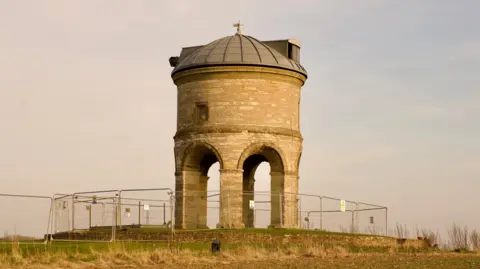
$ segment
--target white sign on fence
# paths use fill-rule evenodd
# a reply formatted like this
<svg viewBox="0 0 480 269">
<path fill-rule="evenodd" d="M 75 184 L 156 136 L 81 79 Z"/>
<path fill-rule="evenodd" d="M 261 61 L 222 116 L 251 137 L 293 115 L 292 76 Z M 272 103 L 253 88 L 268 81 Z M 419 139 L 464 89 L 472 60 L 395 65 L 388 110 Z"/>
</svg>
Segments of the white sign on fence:
<svg viewBox="0 0 480 269">
<path fill-rule="evenodd" d="M 250 209 L 254 209 L 255 208 L 255 204 L 254 200 L 250 200 L 249 203 L 249 207 Z"/>
<path fill-rule="evenodd" d="M 144 205 L 144 210 L 147 211 L 149 210 L 149 205 L 147 204 Z"/>
<path fill-rule="evenodd" d="M 340 203 L 340 210 L 343 212 L 347 211 L 346 210 L 346 204 L 345 200 L 341 200 Z"/>
</svg>

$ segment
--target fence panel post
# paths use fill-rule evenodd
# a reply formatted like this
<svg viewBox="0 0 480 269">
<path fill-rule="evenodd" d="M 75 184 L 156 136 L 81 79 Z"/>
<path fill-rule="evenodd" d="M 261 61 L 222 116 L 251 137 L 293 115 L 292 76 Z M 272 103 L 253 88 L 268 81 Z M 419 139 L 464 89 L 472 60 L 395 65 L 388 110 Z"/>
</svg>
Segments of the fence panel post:
<svg viewBox="0 0 480 269">
<path fill-rule="evenodd" d="M 360 232 L 359 223 L 358 211 L 359 207 L 359 203 L 357 202 L 356 201 L 355 214 L 355 229 L 356 233 L 359 233 Z"/>
<path fill-rule="evenodd" d="M 169 247 L 171 247 L 173 243 L 174 237 L 174 224 L 175 220 L 174 207 L 174 193 L 173 190 L 170 194 L 170 220 L 170 235 L 169 239 L 170 239 L 168 243 Z M 164 220 L 165 222 L 165 219 Z M 168 229 L 168 226 L 167 227 Z"/>
<path fill-rule="evenodd" d="M 91 229 L 92 225 L 92 205 L 88 205 L 89 215 L 89 229 Z"/>
<path fill-rule="evenodd" d="M 47 243 L 50 242 L 52 237 L 53 231 L 52 232 L 54 221 L 54 209 L 55 203 L 53 198 L 54 197 L 50 198 L 50 206 L 47 229 Z"/>
<path fill-rule="evenodd" d="M 112 198 L 113 209 L 112 210 L 112 237 L 111 241 L 114 242 L 116 241 L 116 231 L 118 223 L 118 208 L 117 204 L 120 203 L 114 198 Z"/>
<path fill-rule="evenodd" d="M 355 233 L 355 228 L 354 224 L 355 226 L 354 216 L 355 210 L 352 210 L 351 213 L 352 213 L 351 220 L 351 232 L 352 234 Z"/>
<path fill-rule="evenodd" d="M 385 235 L 388 236 L 388 209 L 389 208 L 385 207 Z"/>
<path fill-rule="evenodd" d="M 72 229 L 71 229 L 73 233 L 75 230 L 75 199 L 73 194 L 72 196 Z"/>
<path fill-rule="evenodd" d="M 140 227 L 141 225 L 141 201 L 139 201 L 138 204 L 138 223 Z"/>
<path fill-rule="evenodd" d="M 116 214 L 117 222 L 116 220 L 116 225 L 120 227 L 118 228 L 122 228 L 122 204 L 121 206 L 122 201 L 121 196 L 121 192 L 119 192 L 118 195 L 117 207 Z"/>
<path fill-rule="evenodd" d="M 323 200 L 322 196 L 319 196 L 320 200 L 320 230 L 323 231 Z"/>
</svg>

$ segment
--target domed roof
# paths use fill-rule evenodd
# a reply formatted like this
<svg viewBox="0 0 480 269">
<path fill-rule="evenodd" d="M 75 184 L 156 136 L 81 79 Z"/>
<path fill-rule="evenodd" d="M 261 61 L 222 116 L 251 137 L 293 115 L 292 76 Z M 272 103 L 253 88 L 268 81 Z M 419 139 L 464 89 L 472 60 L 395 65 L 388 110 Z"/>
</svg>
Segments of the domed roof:
<svg viewBox="0 0 480 269">
<path fill-rule="evenodd" d="M 237 33 L 237 34 L 218 39 L 206 45 L 197 47 L 193 47 L 189 49 L 184 49 L 172 73 L 172 74 L 189 69 L 211 66 L 240 65 L 255 66 L 261 66 L 285 69 L 297 72 L 307 76 L 307 72 L 297 61 L 288 58 L 276 50 L 253 37 Z"/>
</svg>

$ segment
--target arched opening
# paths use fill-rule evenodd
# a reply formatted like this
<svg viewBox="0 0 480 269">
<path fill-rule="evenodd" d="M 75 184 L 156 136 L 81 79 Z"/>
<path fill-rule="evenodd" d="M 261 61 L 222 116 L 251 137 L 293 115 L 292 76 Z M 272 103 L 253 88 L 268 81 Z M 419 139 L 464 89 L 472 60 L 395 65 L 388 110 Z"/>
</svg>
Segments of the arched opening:
<svg viewBox="0 0 480 269">
<path fill-rule="evenodd" d="M 200 172 L 202 176 L 208 176 L 208 171 L 213 164 L 219 161 L 220 156 L 213 146 L 206 144 L 199 144 L 197 145 L 193 145 L 188 149 L 186 151 L 184 158 L 182 170 L 196 171 Z"/>
<path fill-rule="evenodd" d="M 252 171 L 251 175 L 253 179 L 254 187 L 252 186 L 251 190 L 254 191 L 253 202 L 254 200 L 254 208 L 250 209 L 250 204 L 248 209 L 245 209 L 251 211 L 250 214 L 253 214 L 253 223 L 249 223 L 245 222 L 247 227 L 263 228 L 267 228 L 271 223 L 271 213 L 270 215 L 271 207 L 271 181 L 270 177 L 271 167 L 267 160 L 259 164 L 254 171 Z M 249 181 L 244 180 L 244 183 Z M 247 195 L 249 193 L 244 193 Z"/>
<path fill-rule="evenodd" d="M 213 199 L 218 199 L 218 192 L 219 188 L 218 179 L 218 172 L 222 165 L 221 157 L 214 147 L 207 144 L 202 143 L 190 146 L 185 153 L 182 167 L 183 193 L 183 210 L 182 218 L 183 222 L 182 226 L 189 229 L 203 229 L 208 228 L 208 214 L 209 202 Z M 213 174 L 217 184 L 212 184 L 209 176 Z M 218 210 L 216 210 L 217 214 L 216 218 L 218 221 Z M 209 192 L 209 189 L 217 192 Z"/>
<path fill-rule="evenodd" d="M 281 225 L 281 213 L 282 199 L 281 194 L 283 190 L 284 172 L 283 160 L 279 152 L 273 148 L 268 146 L 253 146 L 245 151 L 240 160 L 243 171 L 243 223 L 249 228 L 267 226 L 265 216 L 270 215 L 269 223 L 272 227 Z M 255 189 L 256 185 L 259 180 L 264 181 L 260 184 L 265 186 L 264 182 L 269 177 L 269 184 L 270 186 L 268 191 L 261 190 L 259 191 Z M 269 168 L 265 163 L 270 164 L 270 175 L 265 175 L 265 170 Z"/>
<path fill-rule="evenodd" d="M 210 228 L 215 228 L 220 221 L 220 176 L 219 169 L 220 171 L 220 166 L 218 162 L 215 162 L 210 168 L 208 172 L 207 197 L 207 226 Z"/>
</svg>

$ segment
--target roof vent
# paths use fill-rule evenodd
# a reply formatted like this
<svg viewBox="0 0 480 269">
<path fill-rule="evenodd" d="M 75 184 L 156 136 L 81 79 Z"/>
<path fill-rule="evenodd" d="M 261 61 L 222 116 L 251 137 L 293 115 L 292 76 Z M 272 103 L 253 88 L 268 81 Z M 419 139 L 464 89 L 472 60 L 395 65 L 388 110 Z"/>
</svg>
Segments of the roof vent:
<svg viewBox="0 0 480 269">
<path fill-rule="evenodd" d="M 179 57 L 177 56 L 173 56 L 175 57 L 171 57 L 170 56 L 169 61 L 171 67 L 175 67 L 177 66 L 179 61 Z"/>
<path fill-rule="evenodd" d="M 288 59 L 295 60 L 293 61 L 300 62 L 300 47 L 294 43 L 290 42 L 290 40 L 289 39 L 288 46 Z"/>
</svg>

